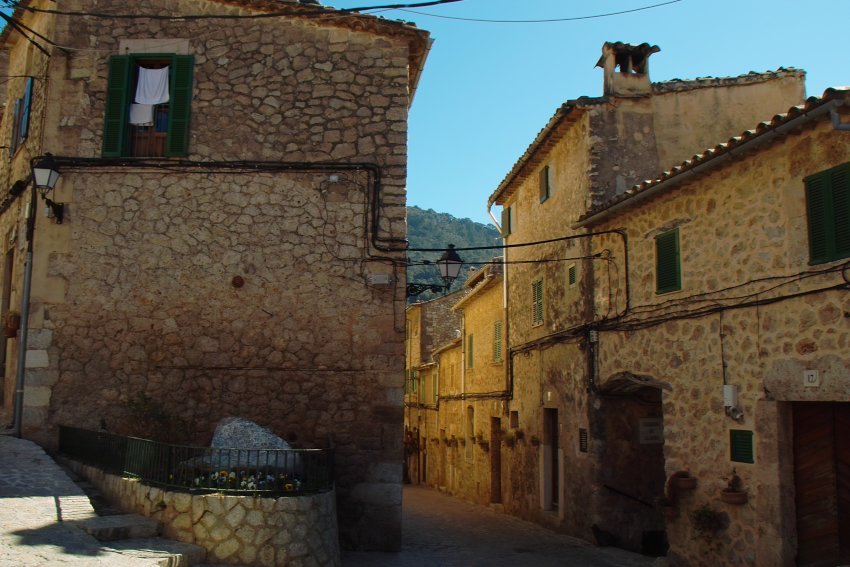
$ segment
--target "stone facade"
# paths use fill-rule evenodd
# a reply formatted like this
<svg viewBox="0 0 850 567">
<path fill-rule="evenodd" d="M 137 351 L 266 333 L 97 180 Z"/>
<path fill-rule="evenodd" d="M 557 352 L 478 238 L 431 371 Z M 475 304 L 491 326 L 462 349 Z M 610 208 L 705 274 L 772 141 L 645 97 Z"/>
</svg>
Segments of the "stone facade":
<svg viewBox="0 0 850 567">
<path fill-rule="evenodd" d="M 197 444 L 208 444 L 215 422 L 230 415 L 252 419 L 302 447 L 335 444 L 341 535 L 344 546 L 365 549 L 397 549 L 400 544 L 402 431 L 405 198 L 407 113 L 428 43 L 427 34 L 409 25 L 307 5 L 253 1 L 148 1 L 129 7 L 123 2 L 61 1 L 59 9 L 74 12 L 250 16 L 274 10 L 279 17 L 181 20 L 133 18 L 104 22 L 104 18 L 18 13 L 28 24 L 66 49 L 53 48 L 49 61 L 16 34 L 4 32 L 9 74 L 36 76 L 29 116 L 30 135 L 15 154 L 0 163 L 0 178 L 7 188 L 29 176 L 29 159 L 49 151 L 57 155 L 63 177 L 50 199 L 66 204 L 63 224 L 37 218 L 23 418 L 23 434 L 52 447 L 58 423 Z M 111 59 L 120 54 L 154 59 L 164 54 L 192 57 L 187 140 L 184 158 L 101 158 Z M 26 196 L 9 196 L 0 223 L 11 253 L 10 306 L 21 303 Z M 11 412 L 16 340 L 7 343 L 4 405 Z M 1 132 L 11 136 L 12 112 L 7 104 Z M 11 81 L 6 92 L 9 100 L 20 96 L 20 81 Z"/>
<path fill-rule="evenodd" d="M 91 482 L 126 511 L 155 519 L 160 525 L 163 537 L 197 545 L 205 549 L 207 562 L 234 565 L 254 565 L 260 567 L 279 567 L 296 565 L 333 567 L 341 565 L 337 532 L 336 497 L 334 492 L 307 496 L 275 498 L 260 498 L 219 494 L 195 495 L 164 490 L 146 485 L 135 480 L 104 473 L 96 468 L 65 460 L 66 464 Z"/>
<path fill-rule="evenodd" d="M 784 124 L 787 110 L 804 99 L 803 71 L 782 70 L 731 78 L 648 84 L 648 75 L 614 79 L 606 98 L 573 100 L 561 106 L 489 200 L 503 207 L 503 234 L 508 245 L 538 243 L 505 250 L 506 310 L 505 370 L 512 396 L 491 414 L 523 434 L 501 466 L 503 510 L 586 539 L 652 554 L 665 553 L 672 565 L 782 565 L 818 546 L 805 530 L 807 518 L 795 519 L 794 494 L 806 489 L 796 475 L 792 446 L 801 442 L 793 425 L 816 400 L 823 410 L 842 415 L 847 397 L 847 301 L 841 288 L 847 259 L 810 267 L 803 178 L 849 161 L 843 131 L 834 130 L 818 99 L 786 115 L 805 122 Z M 462 340 L 434 352 L 441 381 L 436 411 L 422 414 L 435 433 L 427 433 L 427 482 L 483 504 L 489 500 L 493 468 L 472 465 L 461 443 L 467 417 L 463 410 L 451 410 L 452 392 L 442 377 L 465 364 Z M 656 285 L 656 236 L 678 229 L 682 290 L 659 294 Z M 820 385 L 805 387 L 802 378 L 817 369 Z M 839 109 L 847 96 L 831 92 L 829 102 Z M 736 394 L 738 406 L 727 410 L 724 395 Z M 743 486 L 743 491 L 725 494 L 729 482 Z"/>
<path fill-rule="evenodd" d="M 451 302 L 451 311 L 460 316 L 460 337 L 432 351 L 435 361 L 425 374 L 422 391 L 408 404 L 410 408 L 406 418 L 418 441 L 409 460 L 411 480 L 440 488 L 448 493 L 482 504 L 503 502 L 502 476 L 509 473 L 513 456 L 511 451 L 516 445 L 516 431 L 504 417 L 504 407 L 510 393 L 505 366 L 502 272 L 502 264 L 496 263 L 484 267 L 468 279 L 464 296 Z M 436 397 L 432 396 L 430 387 L 436 387 Z"/>
<path fill-rule="evenodd" d="M 632 311 L 599 331 L 599 385 L 623 372 L 650 376 L 671 386 L 663 395 L 664 461 L 667 474 L 686 469 L 699 480 L 695 491 L 679 501 L 679 517 L 667 523 L 672 565 L 785 565 L 800 557 L 808 536 L 795 525 L 795 493 L 803 489 L 795 475 L 795 435 L 790 425 L 800 404 L 812 402 L 827 412 L 830 403 L 850 400 L 850 330 L 847 323 L 850 303 L 846 289 L 847 259 L 811 265 L 804 178 L 850 161 L 849 133 L 835 130 L 828 116 L 745 153 L 743 159 L 718 164 L 702 176 L 676 184 L 676 188 L 593 223 L 592 230 L 620 227 L 629 234 L 629 271 Z M 682 290 L 660 295 L 655 292 L 655 234 L 678 227 Z M 693 512 L 706 504 L 727 517 L 728 527 L 708 538 L 700 535 Z M 753 462 L 741 462 L 729 442 L 732 431 L 744 431 L 753 436 Z M 744 505 L 727 504 L 720 497 L 734 468 L 748 496 Z M 739 420 L 724 413 L 723 384 L 736 386 Z M 818 371 L 820 384 L 805 386 L 805 370 Z M 824 480 L 822 499 L 830 499 L 828 480 Z M 622 290 L 626 280 L 622 278 L 612 285 Z M 608 287 L 600 273 L 599 289 Z M 597 250 L 608 243 L 597 241 Z M 616 254 L 612 261 L 623 264 Z"/>
</svg>

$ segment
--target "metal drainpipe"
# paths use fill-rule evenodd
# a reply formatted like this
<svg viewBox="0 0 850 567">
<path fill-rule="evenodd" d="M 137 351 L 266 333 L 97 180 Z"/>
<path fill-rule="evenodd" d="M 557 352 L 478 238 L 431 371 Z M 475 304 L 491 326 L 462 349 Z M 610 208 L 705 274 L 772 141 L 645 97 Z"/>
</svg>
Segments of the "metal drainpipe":
<svg viewBox="0 0 850 567">
<path fill-rule="evenodd" d="M 25 375 L 25 367 L 28 338 L 28 327 L 30 308 L 31 285 L 33 257 L 33 246 L 37 195 L 37 191 L 33 180 L 32 189 L 32 194 L 27 222 L 27 251 L 25 259 L 25 267 L 21 308 L 21 323 L 18 340 L 18 354 L 15 389 L 13 434 L 20 439 L 22 432 L 22 421 Z"/>
</svg>

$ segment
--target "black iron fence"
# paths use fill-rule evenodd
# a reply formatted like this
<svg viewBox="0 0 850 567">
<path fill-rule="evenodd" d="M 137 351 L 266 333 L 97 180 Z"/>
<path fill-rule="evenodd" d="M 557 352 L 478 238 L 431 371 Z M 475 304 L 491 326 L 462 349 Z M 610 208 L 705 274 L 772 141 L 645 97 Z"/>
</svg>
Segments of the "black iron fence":
<svg viewBox="0 0 850 567">
<path fill-rule="evenodd" d="M 133 477 L 145 483 L 173 490 L 206 493 L 216 492 L 278 496 L 310 494 L 328 491 L 333 488 L 333 449 L 224 449 L 171 445 L 144 439 L 117 435 L 102 431 L 93 431 L 61 425 L 59 450 L 63 455 L 109 473 Z"/>
</svg>

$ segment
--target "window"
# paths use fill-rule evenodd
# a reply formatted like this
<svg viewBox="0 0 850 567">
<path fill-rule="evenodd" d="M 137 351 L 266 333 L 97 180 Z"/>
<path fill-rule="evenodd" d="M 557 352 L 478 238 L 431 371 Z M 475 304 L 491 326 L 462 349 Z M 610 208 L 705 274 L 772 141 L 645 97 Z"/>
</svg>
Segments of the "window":
<svg viewBox="0 0 850 567">
<path fill-rule="evenodd" d="M 185 55 L 146 55 L 115 56 L 110 59 L 107 89 L 102 153 L 104 157 L 122 157 L 186 156 L 188 152 L 188 134 L 190 107 L 192 92 L 193 56 Z M 167 66 L 167 102 L 155 104 L 148 111 L 135 103 L 139 77 L 148 71 L 164 70 Z"/>
<path fill-rule="evenodd" d="M 542 203 L 548 199 L 551 195 L 550 176 L 550 168 L 547 164 L 539 171 L 539 193 L 540 203 Z"/>
<path fill-rule="evenodd" d="M 824 263 L 850 256 L 850 162 L 804 178 L 809 236 L 810 264 Z"/>
<path fill-rule="evenodd" d="M 497 321 L 494 323 L 493 344 L 493 362 L 502 362 L 502 339 L 503 321 Z"/>
<path fill-rule="evenodd" d="M 473 359 L 473 335 L 468 333 L 467 338 L 467 368 L 471 369 L 473 366 L 474 357 Z"/>
<path fill-rule="evenodd" d="M 573 263 L 568 266 L 567 271 L 567 283 L 569 288 L 574 288 L 577 283 L 577 264 Z"/>
<path fill-rule="evenodd" d="M 734 462 L 750 463 L 754 463 L 753 446 L 753 432 L 746 430 L 730 430 L 730 460 Z"/>
<path fill-rule="evenodd" d="M 502 237 L 506 237 L 510 235 L 512 231 L 513 219 L 512 207 L 504 207 L 502 211 L 501 217 L 501 221 Z"/>
<path fill-rule="evenodd" d="M 27 77 L 25 84 L 23 96 L 15 101 L 13 109 L 12 124 L 12 133 L 9 146 L 10 156 L 13 156 L 26 139 L 28 135 L 30 110 L 33 86 L 33 77 Z"/>
<path fill-rule="evenodd" d="M 544 320 L 543 289 L 543 279 L 539 279 L 532 282 L 532 325 L 537 326 L 543 324 Z"/>
<path fill-rule="evenodd" d="M 680 253 L 678 228 L 677 229 L 658 235 L 655 240 L 656 246 L 656 291 L 660 294 L 680 290 L 681 286 Z"/>
</svg>

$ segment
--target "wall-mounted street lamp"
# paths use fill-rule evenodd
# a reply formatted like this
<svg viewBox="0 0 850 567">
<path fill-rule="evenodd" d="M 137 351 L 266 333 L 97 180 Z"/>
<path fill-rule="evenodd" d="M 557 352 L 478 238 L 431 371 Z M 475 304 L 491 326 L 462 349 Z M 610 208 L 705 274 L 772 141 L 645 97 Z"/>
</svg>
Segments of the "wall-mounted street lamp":
<svg viewBox="0 0 850 567">
<path fill-rule="evenodd" d="M 452 284 L 459 274 L 463 261 L 457 253 L 453 244 L 449 244 L 448 247 L 437 261 L 436 264 L 444 284 L 408 283 L 406 289 L 408 297 L 412 297 L 420 294 L 426 291 L 431 291 L 436 293 L 442 291 L 444 295 L 448 292 Z"/>
<path fill-rule="evenodd" d="M 33 175 L 33 182 L 46 204 L 46 213 L 47 217 L 52 219 L 56 224 L 61 224 L 63 219 L 64 211 L 64 203 L 56 203 L 48 197 L 49 193 L 54 189 L 61 174 L 59 170 L 58 165 L 50 153 L 46 153 L 44 156 L 34 163 L 32 167 Z"/>
</svg>

